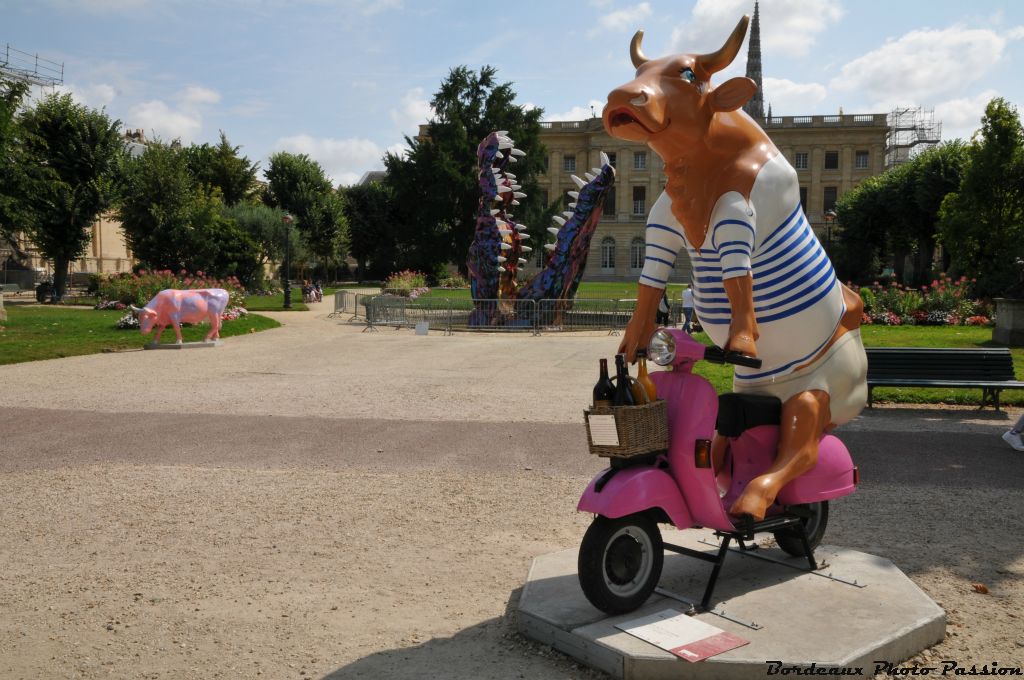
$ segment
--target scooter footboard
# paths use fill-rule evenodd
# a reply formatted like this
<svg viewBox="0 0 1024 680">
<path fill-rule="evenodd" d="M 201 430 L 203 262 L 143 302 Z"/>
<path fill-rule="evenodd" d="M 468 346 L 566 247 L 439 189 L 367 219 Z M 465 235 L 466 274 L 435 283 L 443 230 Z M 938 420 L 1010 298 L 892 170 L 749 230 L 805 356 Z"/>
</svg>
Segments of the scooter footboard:
<svg viewBox="0 0 1024 680">
<path fill-rule="evenodd" d="M 601 515 L 612 519 L 655 508 L 661 508 L 676 527 L 685 528 L 693 526 L 692 518 L 684 503 L 679 488 L 673 478 L 664 470 L 652 467 L 618 469 L 609 479 L 604 479 L 610 469 L 604 470 L 591 481 L 578 503 L 577 510 Z"/>
</svg>

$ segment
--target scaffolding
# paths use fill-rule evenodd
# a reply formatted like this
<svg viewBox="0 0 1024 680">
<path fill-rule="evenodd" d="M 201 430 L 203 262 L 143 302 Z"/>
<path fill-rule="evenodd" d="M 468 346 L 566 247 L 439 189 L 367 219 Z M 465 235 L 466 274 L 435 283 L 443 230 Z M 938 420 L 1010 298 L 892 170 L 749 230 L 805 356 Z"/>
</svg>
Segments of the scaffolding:
<svg viewBox="0 0 1024 680">
<path fill-rule="evenodd" d="M 54 87 L 63 84 L 64 64 L 43 58 L 36 54 L 30 54 L 13 47 L 8 43 L 0 54 L 0 78 L 5 78 L 43 87 Z"/>
<path fill-rule="evenodd" d="M 935 122 L 934 109 L 925 109 L 921 107 L 905 107 L 894 109 L 888 116 L 888 130 L 886 144 L 886 167 L 891 168 L 906 162 L 919 153 L 934 147 L 941 141 L 941 122 Z"/>
</svg>

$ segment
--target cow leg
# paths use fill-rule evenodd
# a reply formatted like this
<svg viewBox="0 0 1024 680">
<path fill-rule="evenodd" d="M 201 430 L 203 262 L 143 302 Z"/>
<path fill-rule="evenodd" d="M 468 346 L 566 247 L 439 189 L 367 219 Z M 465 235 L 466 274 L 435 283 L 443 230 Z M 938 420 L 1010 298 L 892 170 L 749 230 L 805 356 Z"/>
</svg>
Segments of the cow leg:
<svg viewBox="0 0 1024 680">
<path fill-rule="evenodd" d="M 828 393 L 820 390 L 810 390 L 795 395 L 784 402 L 780 426 L 780 439 L 774 463 L 765 473 L 752 480 L 730 509 L 730 513 L 736 516 L 749 515 L 756 520 L 763 519 L 768 508 L 775 500 L 780 490 L 791 481 L 814 467 L 817 461 L 819 440 L 830 420 L 830 401 Z"/>
<path fill-rule="evenodd" d="M 162 333 L 166 327 L 166 325 L 158 325 L 156 333 L 152 344 L 159 344 Z"/>
<path fill-rule="evenodd" d="M 214 311 L 210 316 L 211 331 L 206 335 L 206 341 L 219 338 L 219 332 L 221 325 L 221 316 Z"/>
<path fill-rule="evenodd" d="M 183 342 L 180 323 L 178 319 L 172 319 L 171 323 L 175 331 L 177 344 L 182 344 Z"/>
</svg>

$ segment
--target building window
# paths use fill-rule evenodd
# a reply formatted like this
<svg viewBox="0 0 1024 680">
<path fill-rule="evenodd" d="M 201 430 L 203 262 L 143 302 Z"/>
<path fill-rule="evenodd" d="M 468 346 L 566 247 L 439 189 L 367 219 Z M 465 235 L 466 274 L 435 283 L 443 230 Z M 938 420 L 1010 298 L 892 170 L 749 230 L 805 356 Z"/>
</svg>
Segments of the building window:
<svg viewBox="0 0 1024 680">
<path fill-rule="evenodd" d="M 647 155 L 645 151 L 638 151 L 634 153 L 634 162 L 633 167 L 637 170 L 643 170 L 647 168 Z"/>
<path fill-rule="evenodd" d="M 808 158 L 809 154 L 806 152 L 796 152 L 795 157 L 795 161 L 794 165 L 797 170 L 804 170 L 808 169 Z"/>
<path fill-rule="evenodd" d="M 825 186 L 823 192 L 823 211 L 834 210 L 837 200 L 837 187 L 831 186 Z"/>
<path fill-rule="evenodd" d="M 615 240 L 611 237 L 605 237 L 601 243 L 601 267 L 603 273 L 614 273 L 615 267 Z"/>
<path fill-rule="evenodd" d="M 645 204 L 646 200 L 646 186 L 635 186 L 632 188 L 633 212 L 634 215 L 641 215 L 646 214 Z"/>
<path fill-rule="evenodd" d="M 543 167 L 542 174 L 547 173 L 549 168 L 550 163 L 550 159 L 548 155 L 543 158 Z"/>
<path fill-rule="evenodd" d="M 566 155 L 563 159 L 563 170 L 567 172 L 576 172 L 576 159 L 575 155 Z"/>
<path fill-rule="evenodd" d="M 617 157 L 615 152 L 607 153 L 606 154 L 609 160 L 609 164 L 614 168 L 616 167 Z"/>
<path fill-rule="evenodd" d="M 632 239 L 630 246 L 630 265 L 631 273 L 638 273 L 644 266 L 646 244 L 643 239 L 636 237 Z"/>
<path fill-rule="evenodd" d="M 800 186 L 799 189 L 799 194 L 802 211 L 806 214 L 807 210 L 807 198 L 808 190 L 806 186 Z"/>
<path fill-rule="evenodd" d="M 603 214 L 614 217 L 616 213 L 616 193 L 614 185 L 611 190 L 606 194 L 603 205 Z"/>
<path fill-rule="evenodd" d="M 839 151 L 826 151 L 825 154 L 824 165 L 824 169 L 829 170 L 834 170 L 839 168 Z"/>
<path fill-rule="evenodd" d="M 867 169 L 869 161 L 869 151 L 856 151 L 855 156 L 855 169 Z"/>
</svg>

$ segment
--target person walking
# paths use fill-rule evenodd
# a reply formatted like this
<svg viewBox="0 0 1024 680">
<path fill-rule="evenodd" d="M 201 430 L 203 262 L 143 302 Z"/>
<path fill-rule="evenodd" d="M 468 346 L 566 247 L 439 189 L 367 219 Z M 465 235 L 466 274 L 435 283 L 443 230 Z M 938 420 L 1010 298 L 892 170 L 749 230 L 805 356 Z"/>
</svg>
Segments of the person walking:
<svg viewBox="0 0 1024 680">
<path fill-rule="evenodd" d="M 693 297 L 692 286 L 688 286 L 683 290 L 682 302 L 684 321 L 683 330 L 688 333 L 691 333 L 691 327 L 694 308 L 694 301 Z"/>
<path fill-rule="evenodd" d="M 1017 451 L 1024 451 L 1024 441 L 1022 441 L 1021 434 L 1024 429 L 1024 414 L 1022 414 L 1012 429 L 1006 432 L 1002 435 L 1002 439 L 1010 446 Z"/>
</svg>

